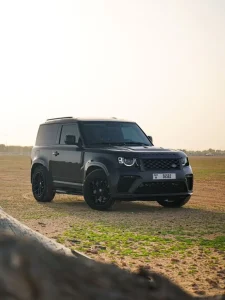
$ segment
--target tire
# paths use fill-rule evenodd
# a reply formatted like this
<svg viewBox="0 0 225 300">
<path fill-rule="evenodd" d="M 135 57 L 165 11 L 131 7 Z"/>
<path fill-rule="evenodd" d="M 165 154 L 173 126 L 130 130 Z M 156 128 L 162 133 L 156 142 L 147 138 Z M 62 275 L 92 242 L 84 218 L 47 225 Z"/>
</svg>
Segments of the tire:
<svg viewBox="0 0 225 300">
<path fill-rule="evenodd" d="M 172 199 L 168 198 L 170 199 L 157 200 L 157 201 L 161 206 L 169 208 L 178 208 L 183 206 L 190 200 L 191 196 L 187 196 L 185 197 L 179 197 Z"/>
<path fill-rule="evenodd" d="M 39 202 L 51 202 L 53 199 L 55 195 L 55 191 L 54 191 L 52 186 L 52 182 L 50 178 L 49 172 L 47 170 L 44 166 L 39 166 L 35 168 L 32 175 L 32 190 L 34 198 Z"/>
<path fill-rule="evenodd" d="M 111 199 L 109 186 L 108 179 L 104 171 L 99 169 L 94 171 L 93 171 L 86 177 L 83 190 L 84 198 L 89 207 L 90 207 L 95 210 L 99 210 L 102 211 L 109 210 L 113 205 L 115 201 L 112 197 Z"/>
</svg>

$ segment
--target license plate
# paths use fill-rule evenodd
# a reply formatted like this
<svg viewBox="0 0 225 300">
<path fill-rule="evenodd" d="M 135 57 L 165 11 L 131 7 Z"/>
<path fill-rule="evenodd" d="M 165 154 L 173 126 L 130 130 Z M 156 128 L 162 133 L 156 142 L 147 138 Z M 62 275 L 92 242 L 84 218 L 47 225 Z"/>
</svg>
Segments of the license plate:
<svg viewBox="0 0 225 300">
<path fill-rule="evenodd" d="M 159 173 L 155 174 L 157 173 L 153 174 L 153 180 L 159 180 L 172 179 L 176 179 L 176 174 L 174 173 L 167 173 L 157 174 Z"/>
</svg>

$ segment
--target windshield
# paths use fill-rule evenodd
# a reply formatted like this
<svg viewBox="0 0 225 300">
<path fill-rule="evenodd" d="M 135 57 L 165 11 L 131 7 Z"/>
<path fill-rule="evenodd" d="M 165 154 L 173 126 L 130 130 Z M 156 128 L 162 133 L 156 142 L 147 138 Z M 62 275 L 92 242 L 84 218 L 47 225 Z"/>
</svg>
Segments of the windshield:
<svg viewBox="0 0 225 300">
<path fill-rule="evenodd" d="M 90 146 L 101 145 L 131 145 L 136 146 L 140 145 L 153 146 L 148 139 L 136 123 L 124 122 L 112 122 L 108 121 L 104 122 L 90 121 L 88 122 L 84 122 L 80 123 L 81 130 L 85 141 L 85 144 Z"/>
</svg>

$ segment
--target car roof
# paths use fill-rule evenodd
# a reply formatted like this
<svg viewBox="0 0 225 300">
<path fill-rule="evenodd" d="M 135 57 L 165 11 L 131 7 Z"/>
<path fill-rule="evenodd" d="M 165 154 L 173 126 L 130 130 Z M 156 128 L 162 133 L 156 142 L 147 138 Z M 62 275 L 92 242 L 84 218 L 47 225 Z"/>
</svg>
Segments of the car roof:
<svg viewBox="0 0 225 300">
<path fill-rule="evenodd" d="M 83 118 L 65 117 L 61 117 L 57 118 L 47 119 L 45 123 L 42 124 L 47 124 L 64 123 L 82 122 L 117 122 L 128 122 L 133 123 L 133 121 L 126 120 L 122 119 L 118 119 L 114 117 L 112 118 Z"/>
</svg>

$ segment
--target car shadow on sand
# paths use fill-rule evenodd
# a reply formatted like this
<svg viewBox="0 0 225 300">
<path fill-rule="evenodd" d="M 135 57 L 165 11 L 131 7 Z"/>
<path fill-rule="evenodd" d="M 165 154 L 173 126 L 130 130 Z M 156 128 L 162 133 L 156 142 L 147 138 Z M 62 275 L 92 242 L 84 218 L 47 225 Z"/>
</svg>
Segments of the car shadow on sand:
<svg viewBox="0 0 225 300">
<path fill-rule="evenodd" d="M 77 226 L 74 224 L 84 224 L 84 228 L 88 224 L 106 224 L 115 228 L 122 228 L 124 227 L 131 231 L 135 228 L 140 232 L 162 232 L 160 231 L 168 232 L 173 231 L 180 235 L 183 231 L 188 233 L 188 234 L 201 236 L 201 234 L 214 234 L 218 235 L 225 234 L 224 217 L 224 213 L 216 211 L 210 211 L 203 208 L 196 208 L 190 207 L 190 204 L 181 208 L 166 208 L 162 207 L 156 203 L 147 201 L 145 202 L 128 202 L 116 203 L 110 211 L 99 211 L 91 209 L 84 201 L 67 201 L 69 200 L 62 201 L 61 199 L 54 202 L 46 204 L 50 209 L 67 216 L 68 218 L 66 222 L 70 226 Z M 63 217 L 60 221 L 63 222 Z"/>
<path fill-rule="evenodd" d="M 146 213 L 169 217 L 182 218 L 183 220 L 192 219 L 192 218 L 201 220 L 201 222 L 211 222 L 214 218 L 221 219 L 221 222 L 224 223 L 224 214 L 223 212 L 207 210 L 203 208 L 194 207 L 190 207 L 188 203 L 185 207 L 177 208 L 167 208 L 160 206 L 157 202 L 149 201 L 130 201 L 116 202 L 111 210 L 105 211 L 99 211 L 91 209 L 83 200 L 67 201 L 69 200 L 61 201 L 56 200 L 55 202 L 43 204 L 50 208 L 71 215 L 75 215 L 77 214 L 81 217 L 86 214 L 91 215 L 96 214 L 100 216 L 107 214 L 125 214 L 123 215 L 132 214 L 136 214 L 141 215 Z"/>
</svg>

